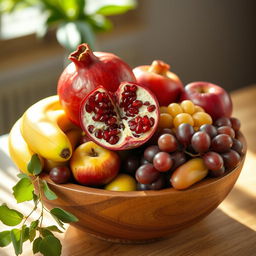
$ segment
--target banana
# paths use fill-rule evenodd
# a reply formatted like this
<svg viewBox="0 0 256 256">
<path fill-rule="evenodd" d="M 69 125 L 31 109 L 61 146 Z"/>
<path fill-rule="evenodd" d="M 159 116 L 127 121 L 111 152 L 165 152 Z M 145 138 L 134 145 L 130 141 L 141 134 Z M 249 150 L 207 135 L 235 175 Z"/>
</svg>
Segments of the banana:
<svg viewBox="0 0 256 256">
<path fill-rule="evenodd" d="M 60 162 L 67 161 L 71 157 L 72 153 L 72 146 L 69 140 L 64 131 L 74 128 L 74 125 L 69 121 L 60 105 L 58 96 L 54 95 L 41 100 L 30 107 L 27 110 L 23 115 L 21 119 L 21 132 L 30 149 L 36 153 L 47 159 L 54 161 Z"/>
<path fill-rule="evenodd" d="M 82 133 L 81 129 L 72 129 L 65 132 L 68 138 L 69 139 L 72 146 L 73 151 L 81 139 Z M 58 162 L 47 159 L 45 159 L 44 162 L 44 170 L 48 172 L 50 172 L 51 169 L 55 167 L 66 166 L 68 165 L 69 160 L 68 160 L 64 162 Z"/>
<path fill-rule="evenodd" d="M 28 171 L 27 167 L 29 162 L 31 158 L 35 153 L 31 150 L 21 134 L 20 127 L 21 123 L 21 119 L 18 119 L 12 128 L 9 134 L 8 139 L 8 145 L 10 156 L 13 161 L 17 167 L 18 167 L 21 172 L 31 175 Z M 39 156 L 42 165 L 43 167 L 44 162 L 42 158 Z"/>
</svg>

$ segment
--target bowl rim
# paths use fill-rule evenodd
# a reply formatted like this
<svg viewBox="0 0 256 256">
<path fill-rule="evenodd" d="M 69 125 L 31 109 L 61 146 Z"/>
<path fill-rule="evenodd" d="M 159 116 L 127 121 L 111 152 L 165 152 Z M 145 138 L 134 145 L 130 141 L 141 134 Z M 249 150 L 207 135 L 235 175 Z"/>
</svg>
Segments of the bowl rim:
<svg viewBox="0 0 256 256">
<path fill-rule="evenodd" d="M 245 152 L 242 156 L 241 160 L 238 166 L 232 170 L 227 172 L 224 176 L 213 178 L 215 177 L 209 177 L 199 182 L 194 184 L 187 189 L 181 190 L 177 190 L 172 187 L 159 190 L 125 191 L 114 191 L 106 190 L 102 188 L 96 188 L 78 184 L 74 183 L 61 184 L 57 184 L 50 180 L 49 175 L 47 174 L 42 175 L 42 178 L 45 179 L 50 186 L 62 189 L 85 194 L 89 194 L 102 196 L 121 197 L 133 197 L 154 196 L 158 196 L 170 194 L 185 193 L 189 193 L 192 191 L 203 189 L 209 187 L 210 185 L 219 183 L 226 179 L 233 173 L 242 169 L 246 157 L 247 149 L 247 144 L 244 135 L 239 131 L 239 136 L 243 142 L 245 148 Z"/>
</svg>

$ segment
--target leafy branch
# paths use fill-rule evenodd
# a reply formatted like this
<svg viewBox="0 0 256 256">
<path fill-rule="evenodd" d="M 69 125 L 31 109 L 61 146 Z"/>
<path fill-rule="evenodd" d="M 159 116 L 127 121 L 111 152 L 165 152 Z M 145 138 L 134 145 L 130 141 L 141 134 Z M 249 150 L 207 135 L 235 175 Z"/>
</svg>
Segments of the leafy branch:
<svg viewBox="0 0 256 256">
<path fill-rule="evenodd" d="M 30 213 L 26 216 L 14 209 L 10 209 L 7 204 L 0 205 L 0 221 L 4 224 L 11 227 L 18 226 L 19 224 L 19 228 L 13 228 L 13 229 L 0 232 L 0 247 L 5 247 L 12 243 L 16 255 L 21 255 L 23 250 L 23 243 L 29 240 L 32 245 L 32 249 L 34 254 L 38 252 L 42 253 L 45 256 L 57 256 L 61 255 L 62 246 L 58 238 L 52 232 L 57 232 L 62 233 L 64 229 L 64 223 L 75 222 L 79 220 L 72 214 L 60 208 L 54 208 L 49 211 L 43 204 L 43 195 L 49 200 L 53 200 L 57 199 L 57 195 L 49 188 L 46 181 L 41 179 L 39 175 L 42 171 L 42 167 L 38 157 L 35 153 L 32 157 L 28 165 L 28 170 L 32 176 L 31 177 L 23 173 L 18 174 L 19 181 L 17 183 L 12 189 L 17 203 L 21 203 L 27 201 L 33 201 L 34 206 Z M 54 219 L 58 225 L 43 226 L 44 212 L 48 211 Z M 28 223 L 30 216 L 38 209 L 40 210 L 40 214 L 37 219 Z"/>
<path fill-rule="evenodd" d="M 0 13 L 10 13 L 18 9 L 29 7 L 35 7 L 39 9 L 43 15 L 44 19 L 43 23 L 38 28 L 37 32 L 40 37 L 43 37 L 50 28 L 56 29 L 57 40 L 61 45 L 70 51 L 76 50 L 77 45 L 85 42 L 89 43 L 93 47 L 96 33 L 110 30 L 113 25 L 108 16 L 122 14 L 137 7 L 137 0 L 60 0 L 2 0 L 0 3 Z"/>
</svg>

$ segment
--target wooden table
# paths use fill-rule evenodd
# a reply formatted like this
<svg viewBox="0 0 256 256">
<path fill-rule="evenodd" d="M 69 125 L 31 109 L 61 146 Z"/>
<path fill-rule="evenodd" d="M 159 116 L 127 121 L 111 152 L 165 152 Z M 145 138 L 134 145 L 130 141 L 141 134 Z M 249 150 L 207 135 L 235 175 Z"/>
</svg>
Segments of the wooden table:
<svg viewBox="0 0 256 256">
<path fill-rule="evenodd" d="M 244 167 L 240 176 L 235 186 L 232 191 L 220 206 L 202 221 L 187 229 L 172 235 L 170 238 L 149 244 L 133 245 L 127 245 L 115 244 L 99 240 L 90 236 L 89 235 L 70 226 L 65 233 L 60 236 L 63 245 L 62 256 L 86 256 L 101 255 L 105 256 L 112 255 L 128 256 L 132 255 L 149 256 L 165 256 L 170 255 L 181 256 L 197 255 L 246 256 L 251 256 L 256 255 L 256 85 L 233 92 L 232 97 L 234 105 L 234 111 L 233 116 L 238 117 L 242 123 L 242 130 L 248 142 L 248 151 Z M 17 169 L 13 165 L 11 161 L 8 157 L 6 136 L 0 138 L 0 201 L 7 202 L 10 207 L 18 208 L 11 194 L 11 188 L 16 182 Z M 14 255 L 13 248 L 11 246 L 0 249 L 0 256 L 10 256 Z M 30 250 L 29 242 L 26 242 L 23 255 L 28 256 L 33 255 Z M 27 212 L 32 208 L 28 202 L 20 211 Z M 52 223 L 51 218 L 47 217 L 45 221 Z M 0 231 L 7 228 L 0 224 Z"/>
</svg>

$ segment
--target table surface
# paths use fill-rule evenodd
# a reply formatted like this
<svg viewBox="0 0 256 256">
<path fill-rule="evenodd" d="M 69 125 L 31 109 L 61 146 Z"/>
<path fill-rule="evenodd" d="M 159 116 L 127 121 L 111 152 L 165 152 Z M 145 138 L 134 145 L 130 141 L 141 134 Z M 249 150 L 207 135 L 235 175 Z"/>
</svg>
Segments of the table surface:
<svg viewBox="0 0 256 256">
<path fill-rule="evenodd" d="M 248 150 L 244 166 L 241 174 L 236 184 L 231 192 L 218 208 L 203 220 L 191 227 L 173 234 L 170 238 L 149 244 L 133 245 L 127 245 L 115 244 L 99 240 L 90 236 L 84 232 L 78 230 L 68 225 L 66 232 L 59 236 L 63 245 L 62 254 L 64 256 L 120 255 L 125 256 L 131 255 L 149 256 L 165 256 L 173 255 L 177 256 L 200 255 L 222 255 L 233 256 L 238 255 L 249 256 L 256 255 L 256 151 L 256 111 L 256 85 L 235 91 L 231 95 L 234 106 L 233 116 L 238 117 L 242 123 L 242 130 L 248 142 Z M 0 203 L 5 202 L 11 207 L 18 209 L 24 213 L 28 213 L 33 207 L 30 203 L 24 203 L 19 207 L 16 203 L 11 193 L 12 188 L 17 181 L 16 175 L 18 172 L 8 156 L 7 147 L 7 136 L 1 136 L 0 141 Z M 0 248 L 0 256 L 15 255 L 11 246 Z M 22 255 L 28 256 L 33 255 L 31 251 L 29 241 L 24 244 L 24 252 Z M 51 217 L 46 216 L 47 225 L 53 223 Z M 6 230 L 6 226 L 0 223 L 0 231 Z M 31 220 L 35 217 L 32 215 Z"/>
</svg>

